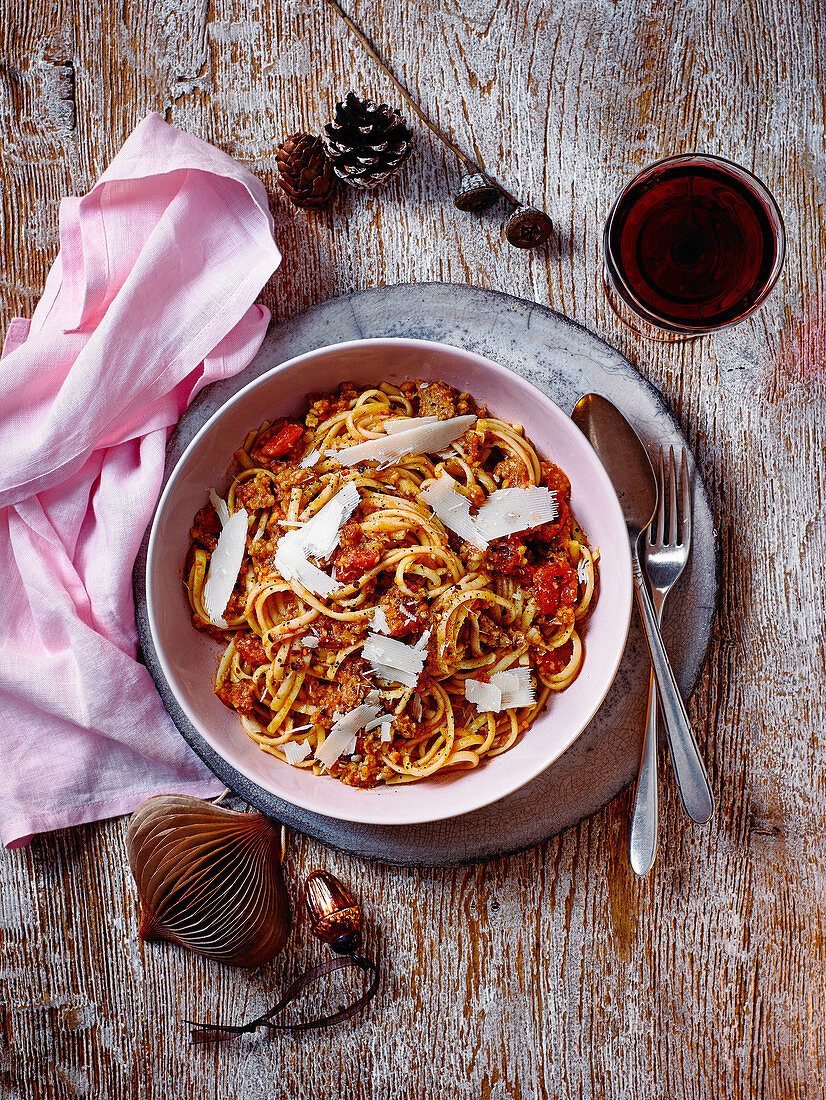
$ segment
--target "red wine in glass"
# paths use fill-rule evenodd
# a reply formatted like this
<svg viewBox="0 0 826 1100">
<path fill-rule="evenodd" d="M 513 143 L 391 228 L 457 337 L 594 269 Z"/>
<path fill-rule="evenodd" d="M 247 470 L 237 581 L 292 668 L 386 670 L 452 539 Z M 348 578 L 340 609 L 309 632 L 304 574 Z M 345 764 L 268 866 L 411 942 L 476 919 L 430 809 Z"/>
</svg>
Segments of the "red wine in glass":
<svg viewBox="0 0 826 1100">
<path fill-rule="evenodd" d="M 785 235 L 781 214 L 771 194 L 751 173 L 721 158 L 692 154 L 667 158 L 648 167 L 625 187 L 611 211 L 604 232 L 605 267 L 608 289 L 641 320 L 669 333 L 690 336 L 714 331 L 742 320 L 762 303 L 779 277 L 785 250 Z"/>
</svg>

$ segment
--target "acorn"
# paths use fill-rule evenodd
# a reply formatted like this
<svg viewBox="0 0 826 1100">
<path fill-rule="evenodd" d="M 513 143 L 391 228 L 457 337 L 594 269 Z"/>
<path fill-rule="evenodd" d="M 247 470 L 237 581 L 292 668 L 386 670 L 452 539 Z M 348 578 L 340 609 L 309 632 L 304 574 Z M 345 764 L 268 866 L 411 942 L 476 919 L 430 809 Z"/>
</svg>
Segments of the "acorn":
<svg viewBox="0 0 826 1100">
<path fill-rule="evenodd" d="M 500 191 L 481 173 L 463 175 L 459 190 L 454 197 L 454 205 L 459 209 L 466 212 L 481 213 L 488 209 L 496 203 L 500 197 Z"/>
<path fill-rule="evenodd" d="M 519 206 L 508 219 L 505 226 L 505 233 L 508 241 L 516 247 L 527 249 L 535 247 L 545 243 L 549 238 L 553 228 L 553 224 L 550 218 L 544 211 L 531 207 Z"/>
<path fill-rule="evenodd" d="M 312 931 L 323 942 L 328 944 L 332 950 L 340 954 L 351 954 L 358 950 L 361 944 L 362 909 L 347 888 L 330 872 L 315 869 L 308 877 L 305 883 L 305 904 L 311 920 Z"/>
</svg>

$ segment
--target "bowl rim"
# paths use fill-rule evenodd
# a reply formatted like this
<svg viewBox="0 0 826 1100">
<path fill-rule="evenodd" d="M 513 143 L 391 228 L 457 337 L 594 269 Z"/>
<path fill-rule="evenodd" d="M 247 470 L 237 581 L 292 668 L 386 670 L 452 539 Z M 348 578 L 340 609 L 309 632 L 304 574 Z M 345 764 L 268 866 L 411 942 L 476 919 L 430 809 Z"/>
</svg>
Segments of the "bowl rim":
<svg viewBox="0 0 826 1100">
<path fill-rule="evenodd" d="M 328 344 L 300 353 L 263 372 L 243 385 L 211 414 L 183 451 L 169 475 L 154 512 L 147 544 L 145 578 L 146 615 L 159 668 L 176 703 L 206 746 L 251 787 L 306 811 L 330 818 L 364 824 L 393 826 L 432 823 L 462 815 L 492 804 L 514 793 L 545 771 L 570 748 L 587 727 L 602 704 L 616 677 L 630 630 L 633 590 L 630 544 L 626 538 L 621 544 L 626 551 L 616 557 L 621 569 L 622 586 L 620 590 L 622 631 L 615 636 L 618 643 L 601 693 L 595 695 L 586 715 L 560 748 L 529 775 L 488 791 L 484 796 L 451 808 L 449 804 L 431 812 L 405 811 L 403 799 L 397 800 L 393 811 L 388 814 L 388 803 L 381 803 L 381 812 L 374 812 L 380 803 L 364 801 L 364 812 L 343 812 L 338 808 L 332 813 L 294 791 L 263 786 L 237 763 L 226 759 L 220 743 L 177 690 L 174 673 L 169 664 L 160 637 L 152 588 L 152 582 L 161 521 L 168 501 L 190 457 L 217 422 L 252 391 L 308 361 L 366 346 L 401 347 L 439 351 L 464 358 L 499 375 L 507 375 L 509 384 L 555 409 L 563 418 L 573 424 L 569 415 L 544 392 L 523 376 L 480 353 L 443 342 L 410 337 L 371 337 Z M 586 437 L 578 438 L 608 492 L 608 500 L 624 530 L 625 524 L 617 494 L 605 469 Z M 210 761 L 189 738 L 185 738 L 211 769 Z M 403 785 L 390 789 L 402 792 L 408 788 Z M 328 776 L 321 782 L 333 782 Z"/>
</svg>

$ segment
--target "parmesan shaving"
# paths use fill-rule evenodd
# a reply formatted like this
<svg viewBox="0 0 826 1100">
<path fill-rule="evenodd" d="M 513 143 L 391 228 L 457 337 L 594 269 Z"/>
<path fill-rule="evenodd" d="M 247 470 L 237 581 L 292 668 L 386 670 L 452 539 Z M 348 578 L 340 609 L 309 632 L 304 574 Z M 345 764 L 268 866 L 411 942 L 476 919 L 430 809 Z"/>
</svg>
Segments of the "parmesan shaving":
<svg viewBox="0 0 826 1100">
<path fill-rule="evenodd" d="M 431 636 L 431 631 L 427 628 L 423 633 L 419 640 L 415 643 L 414 648 L 416 650 L 424 650 L 428 644 Z"/>
<path fill-rule="evenodd" d="M 536 527 L 556 519 L 558 512 L 556 491 L 539 486 L 528 488 L 511 488 L 494 490 L 480 508 L 475 520 L 479 531 L 489 541 L 513 533 Z"/>
<path fill-rule="evenodd" d="M 229 521 L 230 515 L 226 501 L 218 496 L 214 489 L 210 489 L 209 497 L 212 504 L 215 509 L 221 523 L 222 527 Z"/>
<path fill-rule="evenodd" d="M 360 500 L 360 495 L 355 482 L 350 481 L 323 506 L 304 526 L 300 535 L 302 546 L 307 552 L 320 559 L 327 559 L 339 543 L 338 536 L 341 528 L 358 505 Z"/>
<path fill-rule="evenodd" d="M 392 741 L 392 720 L 389 720 L 382 723 L 381 730 L 380 740 L 385 743 Z"/>
<path fill-rule="evenodd" d="M 439 417 L 435 416 L 425 416 L 421 417 L 406 417 L 387 419 L 384 425 L 387 434 L 396 434 L 403 431 L 439 422 Z"/>
<path fill-rule="evenodd" d="M 476 705 L 479 712 L 491 712 L 496 713 L 513 708 L 531 705 L 535 700 L 535 688 L 531 678 L 531 669 L 527 666 L 502 671 L 491 675 L 489 683 L 472 679 L 465 680 L 465 695 L 468 700 Z"/>
<path fill-rule="evenodd" d="M 307 455 L 306 454 L 299 464 L 299 467 L 304 468 L 313 468 L 321 457 L 321 452 L 317 449 L 313 448 Z"/>
<path fill-rule="evenodd" d="M 357 734 L 366 724 L 378 715 L 380 708 L 370 704 L 361 704 L 343 716 L 338 717 L 323 744 L 316 750 L 315 759 L 322 764 L 322 770 L 326 772 L 342 755 L 354 753 Z"/>
<path fill-rule="evenodd" d="M 299 582 L 309 591 L 317 595 L 328 596 L 337 590 L 338 586 L 331 577 L 309 561 L 303 548 L 298 540 L 293 541 L 294 536 L 300 536 L 300 532 L 288 532 L 281 537 L 277 547 L 274 561 L 277 568 L 286 581 L 294 580 Z"/>
<path fill-rule="evenodd" d="M 588 580 L 588 564 L 587 559 L 583 555 L 579 560 L 577 567 L 577 575 L 579 583 L 585 585 Z"/>
<path fill-rule="evenodd" d="M 367 723 L 364 727 L 364 731 L 368 732 L 387 722 L 390 717 L 386 714 L 380 714 L 379 716 Z"/>
<path fill-rule="evenodd" d="M 302 762 L 311 754 L 312 749 L 307 739 L 302 742 L 286 742 L 283 746 L 283 751 L 286 758 L 291 765 L 296 765 Z"/>
<path fill-rule="evenodd" d="M 520 688 L 520 678 L 515 672 L 509 671 L 502 671 L 491 676 L 490 682 L 495 684 L 503 694 L 516 691 Z"/>
<path fill-rule="evenodd" d="M 314 649 L 318 647 L 320 643 L 320 639 L 314 635 L 309 634 L 302 638 L 300 643 L 302 647 L 307 648 Z"/>
<path fill-rule="evenodd" d="M 499 712 L 502 708 L 502 692 L 496 685 L 471 678 L 465 680 L 465 696 L 470 702 L 475 704 L 479 712 Z"/>
<path fill-rule="evenodd" d="M 373 631 L 377 633 L 387 634 L 391 633 L 384 609 L 376 607 L 370 621 L 370 625 Z"/>
<path fill-rule="evenodd" d="M 340 587 L 336 580 L 308 560 L 310 555 L 320 559 L 327 559 L 338 544 L 340 529 L 358 505 L 360 498 L 359 492 L 354 482 L 349 482 L 337 493 L 308 521 L 298 530 L 285 532 L 278 541 L 274 564 L 285 580 L 296 580 L 314 595 L 329 596 Z"/>
<path fill-rule="evenodd" d="M 353 466 L 369 461 L 392 462 L 406 455 L 414 453 L 437 453 L 466 432 L 476 421 L 475 415 L 467 415 L 433 423 L 423 424 L 341 449 L 333 452 L 333 456 L 342 466 Z"/>
<path fill-rule="evenodd" d="M 222 523 L 222 528 L 216 547 L 212 554 L 203 592 L 204 607 L 212 624 L 224 630 L 228 627 L 223 616 L 237 580 L 243 561 L 248 531 L 248 514 L 244 508 L 230 515 L 226 503 L 211 490 L 210 498 Z"/>
<path fill-rule="evenodd" d="M 308 723 L 297 727 L 293 727 L 290 733 L 293 734 L 301 732 L 312 729 L 315 723 Z"/>
<path fill-rule="evenodd" d="M 456 490 L 456 481 L 444 472 L 439 478 L 433 481 L 421 492 L 420 496 L 431 508 L 444 525 L 463 539 L 479 549 L 487 549 L 488 541 L 477 528 L 476 522 L 470 515 L 470 501 Z"/>
<path fill-rule="evenodd" d="M 531 677 L 531 669 L 526 666 L 522 666 L 493 674 L 490 678 L 490 682 L 500 690 L 502 695 L 501 710 L 531 705 L 535 700 L 535 690 Z"/>
<path fill-rule="evenodd" d="M 527 530 L 554 520 L 558 514 L 556 491 L 541 487 L 500 489 L 492 491 L 474 518 L 470 513 L 470 501 L 457 489 L 455 479 L 443 472 L 422 491 L 421 496 L 447 528 L 479 549 L 486 549 L 490 541 L 515 532 Z"/>
<path fill-rule="evenodd" d="M 415 648 L 397 640 L 374 633 L 370 633 L 362 649 L 362 656 L 369 661 L 376 673 L 385 680 L 402 684 L 415 689 L 424 666 L 427 652 Z"/>
</svg>

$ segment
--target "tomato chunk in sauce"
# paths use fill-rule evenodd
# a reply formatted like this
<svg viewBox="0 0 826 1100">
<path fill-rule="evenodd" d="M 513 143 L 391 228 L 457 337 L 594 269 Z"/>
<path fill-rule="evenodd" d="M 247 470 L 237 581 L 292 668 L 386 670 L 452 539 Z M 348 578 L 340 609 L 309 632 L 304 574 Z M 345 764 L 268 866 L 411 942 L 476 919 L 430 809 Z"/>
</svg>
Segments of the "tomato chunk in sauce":
<svg viewBox="0 0 826 1100">
<path fill-rule="evenodd" d="M 570 607 L 576 604 L 578 592 L 578 579 L 576 571 L 567 563 L 558 561 L 537 568 L 534 572 L 533 585 L 539 611 L 543 614 L 554 615 L 560 607 Z"/>
<path fill-rule="evenodd" d="M 259 449 L 260 454 L 269 457 L 284 457 L 303 434 L 304 428 L 302 424 L 292 423 L 284 426 L 277 434 L 266 441 Z"/>
</svg>

